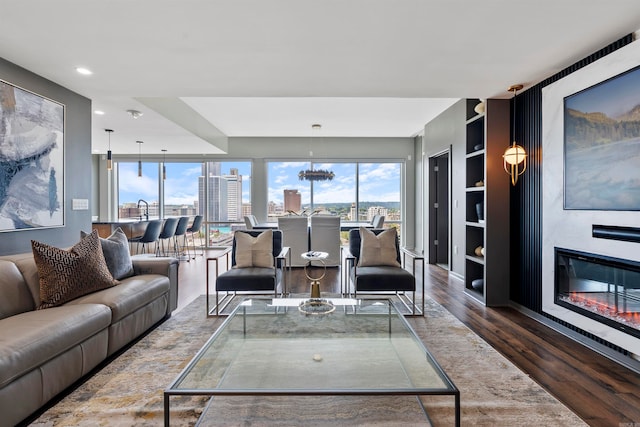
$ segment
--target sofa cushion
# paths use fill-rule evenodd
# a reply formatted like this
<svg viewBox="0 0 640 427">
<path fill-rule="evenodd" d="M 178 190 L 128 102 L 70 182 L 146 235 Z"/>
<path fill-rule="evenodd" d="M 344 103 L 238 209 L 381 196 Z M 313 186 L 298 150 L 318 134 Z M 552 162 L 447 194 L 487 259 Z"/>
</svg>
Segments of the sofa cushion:
<svg viewBox="0 0 640 427">
<path fill-rule="evenodd" d="M 134 271 L 127 236 L 119 226 L 108 238 L 100 238 L 100 241 L 104 257 L 108 268 L 114 279 L 119 280 L 133 275 Z M 81 231 L 81 238 L 87 237 L 88 233 Z"/>
<path fill-rule="evenodd" d="M 37 309 L 42 309 L 56 306 L 88 293 L 114 286 L 118 283 L 108 270 L 102 251 L 97 232 L 94 230 L 69 250 L 60 249 L 37 241 L 32 240 L 32 248 L 39 275 L 41 304 Z"/>
<path fill-rule="evenodd" d="M 0 389 L 8 383 L 81 343 L 90 337 L 105 329 L 110 325 L 111 313 L 107 306 L 95 304 L 85 304 L 81 305 L 55 307 L 50 309 L 26 312 L 0 320 L 0 378 Z"/>
<path fill-rule="evenodd" d="M 247 233 L 243 232 L 236 232 L 234 237 L 236 242 L 235 255 L 236 264 L 235 267 L 240 268 L 256 267 L 263 268 L 269 268 L 274 266 L 274 262 L 272 253 L 273 245 L 273 234 L 271 229 L 262 232 L 258 236 L 254 237 Z"/>
<path fill-rule="evenodd" d="M 170 287 L 169 279 L 165 276 L 150 274 L 143 274 L 130 277 L 122 280 L 118 286 L 95 292 L 75 299 L 66 305 L 87 304 L 102 304 L 108 306 L 112 312 L 112 325 L 169 291 Z"/>
<path fill-rule="evenodd" d="M 0 259 L 0 319 L 24 312 L 33 310 L 35 308 L 33 299 L 29 288 L 16 264 L 7 260 Z"/>
<path fill-rule="evenodd" d="M 360 227 L 361 244 L 360 253 L 360 257 L 358 263 L 358 267 L 373 266 L 388 266 L 401 267 L 397 260 L 397 233 L 395 228 L 390 228 L 376 235 L 376 234 L 364 227 Z"/>
</svg>

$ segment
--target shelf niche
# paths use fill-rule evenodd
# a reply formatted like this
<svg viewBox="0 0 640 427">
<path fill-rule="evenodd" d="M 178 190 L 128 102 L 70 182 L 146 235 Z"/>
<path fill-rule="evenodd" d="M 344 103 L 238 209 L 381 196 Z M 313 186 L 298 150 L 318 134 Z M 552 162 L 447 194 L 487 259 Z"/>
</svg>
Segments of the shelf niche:
<svg viewBox="0 0 640 427">
<path fill-rule="evenodd" d="M 474 108 L 480 103 L 480 99 L 467 99 L 466 129 L 465 226 L 465 292 L 487 306 L 505 306 L 509 304 L 509 227 L 509 205 L 510 181 L 502 166 L 502 155 L 510 143 L 510 100 L 487 99 L 482 113 L 477 113 Z M 473 282 L 479 279 L 483 280 L 483 287 L 474 287 Z M 474 252 L 479 247 L 484 248 L 485 254 L 480 256 Z"/>
</svg>

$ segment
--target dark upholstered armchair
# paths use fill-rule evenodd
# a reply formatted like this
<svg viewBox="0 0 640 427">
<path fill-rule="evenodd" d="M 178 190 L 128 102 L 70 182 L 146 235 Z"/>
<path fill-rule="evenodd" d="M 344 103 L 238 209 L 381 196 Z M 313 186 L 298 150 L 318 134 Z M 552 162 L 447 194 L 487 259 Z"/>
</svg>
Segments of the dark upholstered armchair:
<svg viewBox="0 0 640 427">
<path fill-rule="evenodd" d="M 215 306 L 215 315 L 219 315 L 239 292 L 250 294 L 272 293 L 276 297 L 286 293 L 285 271 L 287 263 L 286 259 L 288 248 L 282 246 L 282 233 L 278 230 L 239 230 L 235 232 L 231 250 L 231 268 L 220 275 L 216 278 L 215 293 L 216 297 Z M 273 235 L 265 255 L 265 241 L 260 242 L 262 233 Z M 220 298 L 221 291 L 224 295 Z"/>
<path fill-rule="evenodd" d="M 424 257 L 407 249 L 400 248 L 399 241 L 394 229 L 381 229 L 363 230 L 363 232 L 372 232 L 378 239 L 382 232 L 392 233 L 394 236 L 386 236 L 388 245 L 385 259 L 381 259 L 378 255 L 371 257 L 371 253 L 380 254 L 380 242 L 370 237 L 365 240 L 364 247 L 362 242 L 361 229 L 352 229 L 349 233 L 349 245 L 348 252 L 345 258 L 346 290 L 348 295 L 353 292 L 353 296 L 357 298 L 361 294 L 371 294 L 394 293 L 409 311 L 411 315 L 422 315 L 424 311 Z M 416 288 L 415 267 L 416 261 L 422 261 L 422 299 L 421 308 L 416 306 Z M 404 267 L 406 255 L 409 255 L 413 260 L 413 271 L 409 272 Z M 373 239 L 372 249 L 365 246 Z M 406 296 L 407 292 L 412 294 L 411 300 Z M 368 255 L 362 252 L 367 251 Z"/>
</svg>

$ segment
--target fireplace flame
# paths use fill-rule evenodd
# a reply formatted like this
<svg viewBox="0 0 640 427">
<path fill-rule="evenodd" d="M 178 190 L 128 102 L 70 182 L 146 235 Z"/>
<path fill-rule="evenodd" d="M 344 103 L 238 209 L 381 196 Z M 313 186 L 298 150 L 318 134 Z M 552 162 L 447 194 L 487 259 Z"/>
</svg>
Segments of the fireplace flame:
<svg viewBox="0 0 640 427">
<path fill-rule="evenodd" d="M 599 315 L 603 316 L 632 327 L 636 329 L 640 329 L 640 313 L 636 311 L 622 311 L 622 308 L 616 309 L 615 305 L 610 304 L 606 302 L 591 296 L 589 294 L 580 292 L 570 292 L 568 296 L 560 297 L 565 301 Z"/>
</svg>

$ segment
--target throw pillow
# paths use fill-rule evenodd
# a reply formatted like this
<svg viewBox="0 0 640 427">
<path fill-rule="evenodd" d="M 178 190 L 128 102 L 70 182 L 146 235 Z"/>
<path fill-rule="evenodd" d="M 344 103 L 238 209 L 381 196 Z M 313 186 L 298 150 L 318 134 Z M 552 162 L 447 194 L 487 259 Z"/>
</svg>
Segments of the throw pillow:
<svg viewBox="0 0 640 427">
<path fill-rule="evenodd" d="M 119 280 L 132 276 L 134 272 L 127 236 L 119 226 L 108 238 L 100 238 L 100 241 L 104 257 L 108 268 L 114 279 Z M 81 230 L 81 237 L 85 238 L 88 234 Z"/>
<path fill-rule="evenodd" d="M 68 250 L 61 249 L 36 241 L 32 240 L 32 249 L 39 276 L 41 305 L 37 309 L 42 309 L 61 305 L 80 296 L 113 286 L 118 284 L 109 271 L 103 255 L 97 231 L 94 231 Z"/>
<path fill-rule="evenodd" d="M 358 263 L 359 267 L 370 266 L 391 266 L 400 267 L 397 257 L 397 251 L 396 246 L 397 234 L 395 228 L 390 228 L 377 235 L 371 231 L 364 227 L 360 227 L 360 235 L 361 239 L 360 256 Z"/>
<path fill-rule="evenodd" d="M 270 268 L 274 266 L 273 257 L 273 233 L 271 229 L 261 232 L 256 238 L 248 234 L 240 231 L 235 233 L 236 247 L 235 252 L 236 268 L 257 267 L 265 267 Z"/>
</svg>

